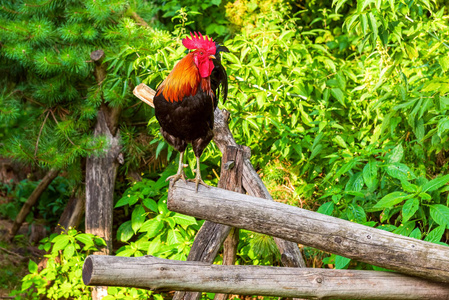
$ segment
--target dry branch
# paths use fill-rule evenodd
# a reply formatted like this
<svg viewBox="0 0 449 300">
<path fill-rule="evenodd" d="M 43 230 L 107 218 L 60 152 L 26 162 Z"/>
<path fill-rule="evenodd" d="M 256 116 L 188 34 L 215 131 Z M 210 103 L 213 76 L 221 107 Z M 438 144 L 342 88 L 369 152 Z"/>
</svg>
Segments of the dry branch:
<svg viewBox="0 0 449 300">
<path fill-rule="evenodd" d="M 191 262 L 162 259 L 150 256 L 140 257 L 121 257 L 92 255 L 86 258 L 83 268 L 83 280 L 86 285 L 124 286 L 142 288 L 160 291 L 180 290 L 189 291 L 203 291 L 219 293 L 230 293 L 244 295 L 260 295 L 284 297 L 297 297 L 317 299 L 428 299 L 449 299 L 449 287 L 445 284 L 432 282 L 417 278 L 389 272 L 298 268 L 271 267 L 261 266 L 232 266 L 214 265 L 198 262 Z"/>
<path fill-rule="evenodd" d="M 34 190 L 27 200 L 24 204 L 16 218 L 13 225 L 9 231 L 8 240 L 12 240 L 32 208 L 37 202 L 39 198 L 55 178 L 56 178 L 60 171 L 55 169 L 51 169 L 45 176 Z"/>
<path fill-rule="evenodd" d="M 292 206 L 211 187 L 201 187 L 196 194 L 194 185 L 178 181 L 169 191 L 167 204 L 170 210 L 218 223 L 271 235 L 357 260 L 404 273 L 443 282 L 449 282 L 449 247 L 423 241 L 399 235 Z"/>
</svg>

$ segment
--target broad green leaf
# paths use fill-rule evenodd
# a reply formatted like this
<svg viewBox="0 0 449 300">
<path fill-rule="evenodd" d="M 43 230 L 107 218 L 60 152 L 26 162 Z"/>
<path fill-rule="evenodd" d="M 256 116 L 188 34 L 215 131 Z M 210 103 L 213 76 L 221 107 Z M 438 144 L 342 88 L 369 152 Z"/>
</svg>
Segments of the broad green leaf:
<svg viewBox="0 0 449 300">
<path fill-rule="evenodd" d="M 410 181 L 405 180 L 401 180 L 401 183 L 403 190 L 409 193 L 414 193 L 418 191 L 418 186 L 409 182 Z"/>
<path fill-rule="evenodd" d="M 75 252 L 75 248 L 73 244 L 68 244 L 64 249 L 63 253 L 65 258 L 65 259 L 69 259 L 73 256 Z"/>
<path fill-rule="evenodd" d="M 30 258 L 29 262 L 28 267 L 29 272 L 32 273 L 37 273 L 38 269 L 38 265 L 32 260 Z"/>
<path fill-rule="evenodd" d="M 404 151 L 402 145 L 403 144 L 399 144 L 393 149 L 389 157 L 389 162 L 392 163 L 398 163 L 402 160 L 404 153 Z"/>
<path fill-rule="evenodd" d="M 334 209 L 334 202 L 330 201 L 330 202 L 325 203 L 320 206 L 317 211 L 318 212 L 327 215 L 331 216 Z"/>
<path fill-rule="evenodd" d="M 421 239 L 422 234 L 419 228 L 418 227 L 416 228 L 410 233 L 409 237 L 417 239 Z"/>
<path fill-rule="evenodd" d="M 64 249 L 69 242 L 70 241 L 70 237 L 66 235 L 60 235 L 58 236 L 57 236 L 51 241 L 54 242 L 54 243 L 52 251 L 54 252 L 57 251 Z"/>
<path fill-rule="evenodd" d="M 407 165 L 397 162 L 388 165 L 386 169 L 387 172 L 391 177 L 396 178 L 402 181 L 405 181 L 416 178 L 415 174 L 413 172 Z"/>
<path fill-rule="evenodd" d="M 370 159 L 369 163 L 365 165 L 364 169 L 363 170 L 363 178 L 365 183 L 370 190 L 374 188 L 376 186 L 377 182 L 377 176 L 378 170 L 377 165 L 377 161 Z"/>
<path fill-rule="evenodd" d="M 366 222 L 366 214 L 364 210 L 361 206 L 357 205 L 355 205 L 351 203 L 348 207 L 348 211 L 347 214 L 351 221 L 353 220 L 357 222 L 358 223 L 362 223 Z"/>
<path fill-rule="evenodd" d="M 358 160 L 356 159 L 357 158 L 353 159 L 349 162 L 344 165 L 339 169 L 334 177 L 337 178 L 338 178 L 342 175 L 351 170 L 356 164 Z"/>
<path fill-rule="evenodd" d="M 333 88 L 332 90 L 331 88 L 331 93 L 345 108 L 346 106 L 344 99 L 344 95 L 341 89 L 337 88 Z"/>
<path fill-rule="evenodd" d="M 152 238 L 160 233 L 163 228 L 163 222 L 160 221 L 155 218 L 148 220 L 143 223 L 139 230 L 139 232 L 144 232 L 145 234 L 148 238 Z"/>
<path fill-rule="evenodd" d="M 351 260 L 352 259 L 348 258 L 338 255 L 336 255 L 335 262 L 335 268 L 338 269 L 345 269 L 349 264 Z"/>
<path fill-rule="evenodd" d="M 91 235 L 82 233 L 75 236 L 75 239 L 85 244 L 86 245 L 92 245 L 94 244 L 93 239 Z"/>
<path fill-rule="evenodd" d="M 431 192 L 436 190 L 443 186 L 449 182 L 449 173 L 448 175 L 442 176 L 434 179 L 430 181 L 423 185 L 422 192 Z"/>
<path fill-rule="evenodd" d="M 413 196 L 403 192 L 391 192 L 393 193 L 388 194 L 381 199 L 373 208 L 389 208 Z"/>
<path fill-rule="evenodd" d="M 137 205 L 134 209 L 132 213 L 131 220 L 132 224 L 132 228 L 135 234 L 139 230 L 145 220 L 146 216 L 146 214 L 145 210 L 142 205 Z"/>
<path fill-rule="evenodd" d="M 432 205 L 429 205 L 430 209 L 430 214 L 434 221 L 440 225 L 449 228 L 449 207 L 445 206 L 441 204 L 436 204 Z"/>
<path fill-rule="evenodd" d="M 143 201 L 143 205 L 152 211 L 156 213 L 158 213 L 158 210 L 156 201 L 153 201 L 155 200 L 149 198 L 145 198 Z"/>
<path fill-rule="evenodd" d="M 348 147 L 346 143 L 343 138 L 339 135 L 338 135 L 332 140 L 335 142 L 341 147 L 346 148 Z"/>
<path fill-rule="evenodd" d="M 409 236 L 415 228 L 416 223 L 414 222 L 416 221 L 409 221 L 402 224 L 393 231 L 393 233 L 398 234 L 405 236 Z"/>
<path fill-rule="evenodd" d="M 128 194 L 126 195 L 125 195 L 118 201 L 114 207 L 115 208 L 117 208 L 128 204 L 129 203 L 129 199 L 131 196 L 132 195 Z"/>
<path fill-rule="evenodd" d="M 438 127 L 437 125 L 438 131 L 438 136 L 441 137 L 443 133 L 444 133 L 449 130 L 449 118 L 444 118 L 446 119 L 443 119 L 438 122 Z"/>
<path fill-rule="evenodd" d="M 412 199 L 408 199 L 404 204 L 402 208 L 402 214 L 403 222 L 406 222 L 415 214 L 419 207 L 419 200 L 416 198 L 410 198 Z"/>
<path fill-rule="evenodd" d="M 446 226 L 439 226 L 433 230 L 425 237 L 424 241 L 433 242 L 440 242 L 441 239 L 445 231 Z"/>
<path fill-rule="evenodd" d="M 117 231 L 117 240 L 124 242 L 128 241 L 134 234 L 134 232 L 131 225 L 132 224 L 130 220 L 121 224 Z"/>
<path fill-rule="evenodd" d="M 176 213 L 173 217 L 173 218 L 176 222 L 178 224 L 186 226 L 192 225 L 196 225 L 197 223 L 196 219 L 194 217 Z"/>
<path fill-rule="evenodd" d="M 168 232 L 167 239 L 167 243 L 170 245 L 178 244 L 184 241 L 184 240 L 181 234 L 178 229 L 170 229 Z"/>
<path fill-rule="evenodd" d="M 358 172 L 352 176 L 351 177 L 348 182 L 346 186 L 345 191 L 355 191 L 357 192 L 363 189 L 364 183 L 362 172 Z"/>
</svg>

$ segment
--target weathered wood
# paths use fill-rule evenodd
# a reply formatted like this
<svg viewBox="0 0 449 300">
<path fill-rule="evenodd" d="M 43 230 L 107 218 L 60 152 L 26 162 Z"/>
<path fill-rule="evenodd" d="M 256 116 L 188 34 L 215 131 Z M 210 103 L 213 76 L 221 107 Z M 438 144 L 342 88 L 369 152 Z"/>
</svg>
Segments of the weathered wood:
<svg viewBox="0 0 449 300">
<path fill-rule="evenodd" d="M 56 178 L 60 171 L 56 169 L 51 169 L 40 182 L 30 195 L 27 200 L 22 207 L 15 220 L 14 221 L 13 225 L 10 229 L 8 236 L 8 240 L 12 240 L 32 208 L 37 202 L 39 198 L 42 194 L 48 187 L 55 178 Z"/>
<path fill-rule="evenodd" d="M 243 171 L 242 184 L 244 189 L 249 195 L 270 200 L 273 200 L 270 194 L 249 160 L 250 154 L 245 157 L 243 164 Z M 230 116 L 229 112 L 225 110 L 221 110 L 217 108 L 214 114 L 214 141 L 222 153 L 227 145 L 237 145 L 229 129 L 228 120 Z M 281 239 L 274 236 L 274 240 L 281 254 L 281 260 L 284 266 L 293 267 L 306 267 L 306 265 L 299 248 L 297 244 L 292 242 Z M 248 149 L 245 151 L 249 151 L 249 147 Z"/>
<path fill-rule="evenodd" d="M 158 258 L 150 256 L 140 257 L 123 257 L 90 255 L 86 258 L 83 268 L 83 280 L 86 285 L 125 286 L 162 291 L 176 290 L 199 291 L 245 295 L 260 295 L 284 297 L 297 297 L 317 299 L 417 299 L 449 299 L 449 285 L 390 272 L 324 269 L 299 268 L 256 266 L 243 266 L 239 265 L 231 266 L 215 265 L 199 262 L 177 261 Z"/>
<path fill-rule="evenodd" d="M 233 227 L 230 232 L 223 245 L 223 260 L 222 265 L 234 265 L 236 260 L 237 249 L 239 241 L 239 229 Z M 214 295 L 214 300 L 224 300 L 228 299 L 229 294 L 218 293 Z"/>
<path fill-rule="evenodd" d="M 197 261 L 209 263 L 213 262 L 218 252 L 226 238 L 229 234 L 232 228 L 229 226 L 206 221 L 198 232 L 190 251 L 187 260 L 190 261 Z M 242 183 L 242 177 L 244 153 L 247 153 L 242 146 L 227 146 L 224 150 L 221 166 L 220 180 L 217 185 L 221 188 L 239 192 L 243 192 Z M 201 294 L 200 292 L 185 292 L 177 291 L 172 300 L 196 300 L 200 298 Z"/>
<path fill-rule="evenodd" d="M 71 196 L 63 212 L 60 217 L 58 224 L 54 231 L 59 234 L 63 231 L 71 228 L 78 227 L 82 219 L 85 209 L 85 195 L 84 191 L 75 190 Z"/>
<path fill-rule="evenodd" d="M 86 159 L 86 197 L 85 222 L 86 232 L 101 236 L 106 242 L 107 246 L 98 253 L 109 254 L 112 250 L 112 228 L 113 200 L 115 183 L 118 167 L 118 161 L 121 148 L 120 143 L 120 133 L 118 129 L 121 107 L 109 107 L 104 100 L 97 114 L 97 120 L 94 131 L 94 137 L 98 137 L 102 136 L 106 138 L 106 144 L 103 153 L 92 155 Z M 91 53 L 91 58 L 95 64 L 94 74 L 97 81 L 98 86 L 101 86 L 107 75 L 107 65 L 103 63 L 105 55 L 103 50 L 98 50 Z M 96 287 L 92 292 L 92 299 L 97 300 L 101 299 L 108 294 L 106 287 Z M 103 94 L 101 96 L 103 100 Z"/>
<path fill-rule="evenodd" d="M 196 193 L 194 185 L 179 181 L 169 190 L 167 203 L 170 210 L 218 223 L 271 235 L 357 260 L 408 274 L 443 282 L 449 282 L 449 247 L 423 241 L 399 235 L 292 206 L 249 196 L 212 187 L 208 188 L 203 187 Z"/>
<path fill-rule="evenodd" d="M 142 101 L 154 108 L 153 99 L 156 93 L 153 89 L 150 88 L 146 85 L 142 83 L 140 84 L 134 88 L 133 93 L 134 95 Z"/>
</svg>

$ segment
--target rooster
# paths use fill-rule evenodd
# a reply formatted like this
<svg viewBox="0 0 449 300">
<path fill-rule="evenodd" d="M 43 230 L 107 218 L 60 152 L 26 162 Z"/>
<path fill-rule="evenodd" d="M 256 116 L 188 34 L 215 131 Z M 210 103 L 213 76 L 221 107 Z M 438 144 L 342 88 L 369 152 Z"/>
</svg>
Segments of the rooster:
<svg viewBox="0 0 449 300">
<path fill-rule="evenodd" d="M 200 167 L 200 157 L 207 146 L 213 138 L 214 111 L 217 106 L 221 87 L 223 94 L 223 102 L 226 102 L 228 85 L 226 72 L 221 63 L 220 52 L 230 52 L 227 48 L 219 45 L 207 36 L 190 33 L 191 38 L 186 38 L 181 41 L 184 46 L 192 51 L 179 61 L 164 81 L 159 86 L 153 101 L 155 109 L 155 115 L 161 127 L 160 131 L 167 142 L 175 148 L 180 154 L 178 169 L 176 174 L 167 178 L 167 180 L 173 179 L 172 184 L 181 178 L 186 181 L 184 170 L 184 154 L 187 144 L 191 143 L 196 159 L 196 175 L 194 180 L 188 180 L 196 182 L 196 192 L 199 184 L 207 186 L 201 178 Z"/>
</svg>

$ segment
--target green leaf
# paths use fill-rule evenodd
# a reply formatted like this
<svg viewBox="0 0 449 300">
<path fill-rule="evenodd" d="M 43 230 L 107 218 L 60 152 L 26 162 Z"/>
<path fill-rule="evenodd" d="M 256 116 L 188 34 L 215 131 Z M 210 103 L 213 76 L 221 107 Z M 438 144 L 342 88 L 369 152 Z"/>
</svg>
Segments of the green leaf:
<svg viewBox="0 0 449 300">
<path fill-rule="evenodd" d="M 446 226 L 439 226 L 433 230 L 425 237 L 424 241 L 433 242 L 433 243 L 440 242 L 441 239 L 445 231 Z"/>
<path fill-rule="evenodd" d="M 418 227 L 414 229 L 409 236 L 409 237 L 417 239 L 421 239 L 422 234 L 419 228 Z"/>
<path fill-rule="evenodd" d="M 137 205 L 134 209 L 132 213 L 131 221 L 132 223 L 132 228 L 135 234 L 139 230 L 145 220 L 146 216 L 146 214 L 145 209 L 141 206 L 143 205 Z"/>
<path fill-rule="evenodd" d="M 54 243 L 52 251 L 55 252 L 63 249 L 66 247 L 70 240 L 70 237 L 66 235 L 60 235 L 58 236 L 57 236 L 51 241 L 54 242 Z"/>
<path fill-rule="evenodd" d="M 363 170 L 363 178 L 366 185 L 370 190 L 374 189 L 377 184 L 377 174 L 378 172 L 377 161 L 370 159 L 369 163 L 365 165 L 364 169 Z"/>
<path fill-rule="evenodd" d="M 416 224 L 415 221 L 409 221 L 402 224 L 393 231 L 393 233 L 398 234 L 405 236 L 409 236 L 415 228 Z"/>
<path fill-rule="evenodd" d="M 157 205 L 156 201 L 153 201 L 155 200 L 149 198 L 145 198 L 143 201 L 143 205 L 152 211 L 156 213 L 158 213 Z"/>
<path fill-rule="evenodd" d="M 325 203 L 320 206 L 317 211 L 319 213 L 320 213 L 331 216 L 334 209 L 334 202 L 332 201 Z"/>
<path fill-rule="evenodd" d="M 116 204 L 114 207 L 117 208 L 128 204 L 129 202 L 129 198 L 131 197 L 128 193 L 127 195 L 122 197 Z"/>
<path fill-rule="evenodd" d="M 171 245 L 178 244 L 184 241 L 184 240 L 179 230 L 175 229 L 171 229 L 168 231 L 167 240 L 168 244 Z"/>
<path fill-rule="evenodd" d="M 408 199 L 404 204 L 402 208 L 402 214 L 403 222 L 407 222 L 416 212 L 419 208 L 419 200 L 416 198 L 410 198 L 412 199 Z"/>
<path fill-rule="evenodd" d="M 416 176 L 413 172 L 407 165 L 397 162 L 389 164 L 388 165 L 386 169 L 386 170 L 388 174 L 389 175 L 394 178 L 396 178 L 402 181 L 405 181 L 416 178 Z"/>
<path fill-rule="evenodd" d="M 120 241 L 125 242 L 129 240 L 134 234 L 134 232 L 132 227 L 132 223 L 130 220 L 121 224 L 117 231 L 117 239 Z"/>
<path fill-rule="evenodd" d="M 390 163 L 399 163 L 402 159 L 404 154 L 404 150 L 403 149 L 402 144 L 400 144 L 395 147 L 390 155 L 389 160 Z"/>
<path fill-rule="evenodd" d="M 173 218 L 176 222 L 178 224 L 186 226 L 192 225 L 196 225 L 197 223 L 196 219 L 194 217 L 176 213 L 173 217 Z"/>
<path fill-rule="evenodd" d="M 144 222 L 139 231 L 142 232 L 146 232 L 146 236 L 149 238 L 153 238 L 154 236 L 158 235 L 163 228 L 163 222 L 160 221 L 155 218 L 154 218 Z"/>
<path fill-rule="evenodd" d="M 37 273 L 38 269 L 38 265 L 32 260 L 30 258 L 29 262 L 28 267 L 29 272 L 32 273 Z"/>
<path fill-rule="evenodd" d="M 430 209 L 430 214 L 434 221 L 440 225 L 449 228 L 449 207 L 445 206 L 441 204 L 436 204 L 432 205 L 429 205 Z"/>
<path fill-rule="evenodd" d="M 412 196 L 406 193 L 396 191 L 398 192 L 393 192 L 385 196 L 378 202 L 376 204 L 373 208 L 389 208 L 405 200 L 406 200 Z"/>
<path fill-rule="evenodd" d="M 63 253 L 66 259 L 70 259 L 74 254 L 75 252 L 75 248 L 73 244 L 68 244 L 64 249 Z"/>
<path fill-rule="evenodd" d="M 86 245 L 92 245 L 94 244 L 92 236 L 88 234 L 82 233 L 75 236 L 75 239 L 85 244 Z"/>
<path fill-rule="evenodd" d="M 441 119 L 438 123 L 438 127 L 437 125 L 438 131 L 438 136 L 441 137 L 443 133 L 444 133 L 449 130 L 449 119 L 447 118 L 443 119 Z"/>
<path fill-rule="evenodd" d="M 335 262 L 335 268 L 338 269 L 345 269 L 349 264 L 351 260 L 351 259 L 338 255 L 336 255 Z"/>
<path fill-rule="evenodd" d="M 341 89 L 337 88 L 332 88 L 331 91 L 331 93 L 345 108 L 346 106 L 344 102 L 344 95 Z"/>
<path fill-rule="evenodd" d="M 422 192 L 431 192 L 436 190 L 443 186 L 447 183 L 449 182 L 449 173 L 448 175 L 442 176 L 434 179 L 430 181 L 423 185 Z"/>
</svg>

